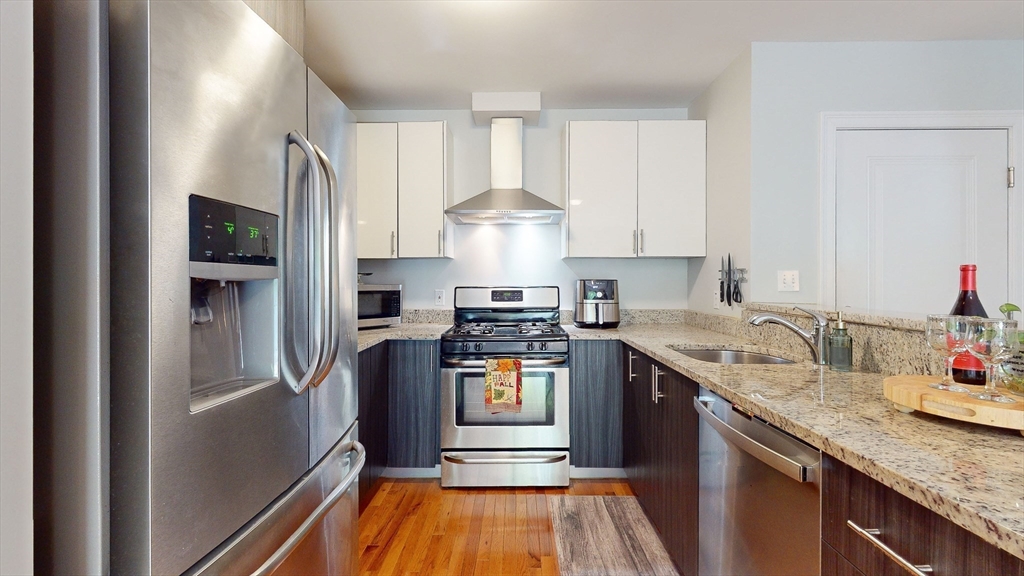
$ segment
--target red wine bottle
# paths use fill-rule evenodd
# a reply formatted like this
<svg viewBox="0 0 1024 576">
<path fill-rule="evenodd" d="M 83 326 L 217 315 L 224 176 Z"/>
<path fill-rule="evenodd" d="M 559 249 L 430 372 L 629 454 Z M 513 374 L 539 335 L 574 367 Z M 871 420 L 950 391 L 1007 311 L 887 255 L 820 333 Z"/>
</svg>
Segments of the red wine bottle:
<svg viewBox="0 0 1024 576">
<path fill-rule="evenodd" d="M 960 292 L 950 313 L 952 315 L 987 317 L 976 290 L 976 265 L 970 264 L 960 265 Z M 954 358 L 952 373 L 954 381 L 965 384 L 974 385 L 985 385 L 985 375 L 983 363 L 968 352 L 963 352 Z"/>
</svg>

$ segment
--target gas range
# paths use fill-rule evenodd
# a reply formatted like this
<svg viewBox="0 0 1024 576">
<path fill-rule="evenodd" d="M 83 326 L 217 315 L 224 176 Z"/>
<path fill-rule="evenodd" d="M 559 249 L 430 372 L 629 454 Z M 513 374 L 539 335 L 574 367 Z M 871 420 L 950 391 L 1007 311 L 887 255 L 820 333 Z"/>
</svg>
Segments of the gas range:
<svg viewBox="0 0 1024 576">
<path fill-rule="evenodd" d="M 457 287 L 454 292 L 455 325 L 441 336 L 441 483 L 442 487 L 495 486 L 566 486 L 569 482 L 569 382 L 568 335 L 559 324 L 559 289 L 553 287 Z M 487 395 L 487 359 L 510 358 L 517 360 L 519 409 L 512 411 L 491 411 Z"/>
<path fill-rule="evenodd" d="M 559 324 L 559 296 L 558 287 L 456 287 L 455 292 L 455 325 L 441 335 L 441 355 L 450 357 L 511 356 L 543 357 L 568 354 L 568 335 Z"/>
</svg>

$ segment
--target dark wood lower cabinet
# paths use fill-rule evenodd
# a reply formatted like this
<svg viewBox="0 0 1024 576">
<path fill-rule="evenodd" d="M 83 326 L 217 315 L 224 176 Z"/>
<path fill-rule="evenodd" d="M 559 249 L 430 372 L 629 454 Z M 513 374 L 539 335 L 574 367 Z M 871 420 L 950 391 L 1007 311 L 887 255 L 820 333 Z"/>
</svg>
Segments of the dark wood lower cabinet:
<svg viewBox="0 0 1024 576">
<path fill-rule="evenodd" d="M 859 570 L 851 563 L 834 549 L 826 543 L 822 542 L 821 551 L 821 571 L 822 575 L 840 576 L 866 576 Z"/>
<path fill-rule="evenodd" d="M 665 367 L 643 354 L 626 346 L 623 355 L 623 464 L 633 489 L 652 522 L 659 532 L 669 554 L 683 575 L 697 574 L 698 562 L 698 456 L 698 415 L 693 407 L 693 399 L 700 390 L 695 382 Z"/>
<path fill-rule="evenodd" d="M 388 466 L 396 468 L 432 468 L 440 463 L 440 404 L 439 345 L 437 340 L 391 340 L 389 354 L 389 435 Z"/>
<path fill-rule="evenodd" d="M 388 342 L 383 342 L 358 353 L 358 399 L 359 439 L 366 449 L 366 460 L 359 477 L 359 511 L 365 509 L 379 488 L 381 474 L 387 465 L 389 424 L 388 415 Z"/>
<path fill-rule="evenodd" d="M 858 570 L 869 575 L 903 575 L 908 572 L 878 547 L 848 525 L 848 521 L 866 530 L 871 529 L 880 531 L 875 537 L 912 565 L 929 565 L 936 576 L 975 575 L 1024 576 L 1024 562 L 986 542 L 979 537 L 830 456 L 822 454 L 822 537 L 823 575 L 848 574 L 839 565 L 827 566 L 824 561 L 829 546 Z"/>
<path fill-rule="evenodd" d="M 620 379 L 622 368 L 622 344 L 617 340 L 570 340 L 570 462 L 573 466 L 591 468 L 622 468 L 622 387 Z"/>
</svg>

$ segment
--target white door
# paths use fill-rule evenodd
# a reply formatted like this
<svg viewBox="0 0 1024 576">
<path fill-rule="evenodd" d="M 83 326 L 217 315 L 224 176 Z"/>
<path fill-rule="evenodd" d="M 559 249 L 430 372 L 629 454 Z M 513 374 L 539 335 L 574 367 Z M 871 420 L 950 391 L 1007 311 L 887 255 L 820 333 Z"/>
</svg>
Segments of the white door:
<svg viewBox="0 0 1024 576">
<path fill-rule="evenodd" d="M 836 302 L 839 310 L 847 307 L 890 313 L 948 313 L 959 290 L 959 264 L 977 263 L 978 294 L 989 316 L 998 315 L 998 306 L 1007 301 L 1009 280 L 1008 247 L 1009 210 L 1007 193 L 1008 135 L 1006 129 L 978 130 L 848 130 L 837 133 L 836 196 Z"/>
<path fill-rule="evenodd" d="M 398 125 L 394 123 L 359 123 L 357 127 L 357 166 L 356 170 L 357 190 L 357 252 L 359 258 L 391 258 L 397 256 L 398 210 Z"/>
<path fill-rule="evenodd" d="M 706 122 L 701 120 L 671 120 L 667 121 L 638 121 L 638 156 L 637 181 L 639 244 L 638 255 L 649 257 L 689 257 L 706 255 Z"/>
<path fill-rule="evenodd" d="M 637 250 L 637 121 L 571 121 L 568 127 L 568 257 L 634 257 Z"/>
<path fill-rule="evenodd" d="M 404 258 L 440 257 L 442 250 L 445 202 L 445 122 L 399 122 L 398 127 L 398 221 L 398 257 Z"/>
</svg>

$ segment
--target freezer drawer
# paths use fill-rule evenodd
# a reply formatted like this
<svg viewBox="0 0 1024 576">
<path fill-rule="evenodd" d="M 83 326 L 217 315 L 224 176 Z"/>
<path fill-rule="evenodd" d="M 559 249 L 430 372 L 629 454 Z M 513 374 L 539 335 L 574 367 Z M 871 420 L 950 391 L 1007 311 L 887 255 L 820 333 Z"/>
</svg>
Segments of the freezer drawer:
<svg viewBox="0 0 1024 576">
<path fill-rule="evenodd" d="M 734 409 L 731 403 L 701 388 L 701 396 L 694 398 L 694 408 L 701 417 L 699 432 L 699 575 L 758 574 L 818 575 L 820 567 L 820 452 L 759 419 Z"/>
<path fill-rule="evenodd" d="M 361 444 L 354 440 L 354 427 L 318 464 L 257 516 L 192 568 L 185 574 L 300 574 L 304 575 L 351 574 L 358 572 L 358 475 L 364 464 L 365 452 Z"/>
</svg>

